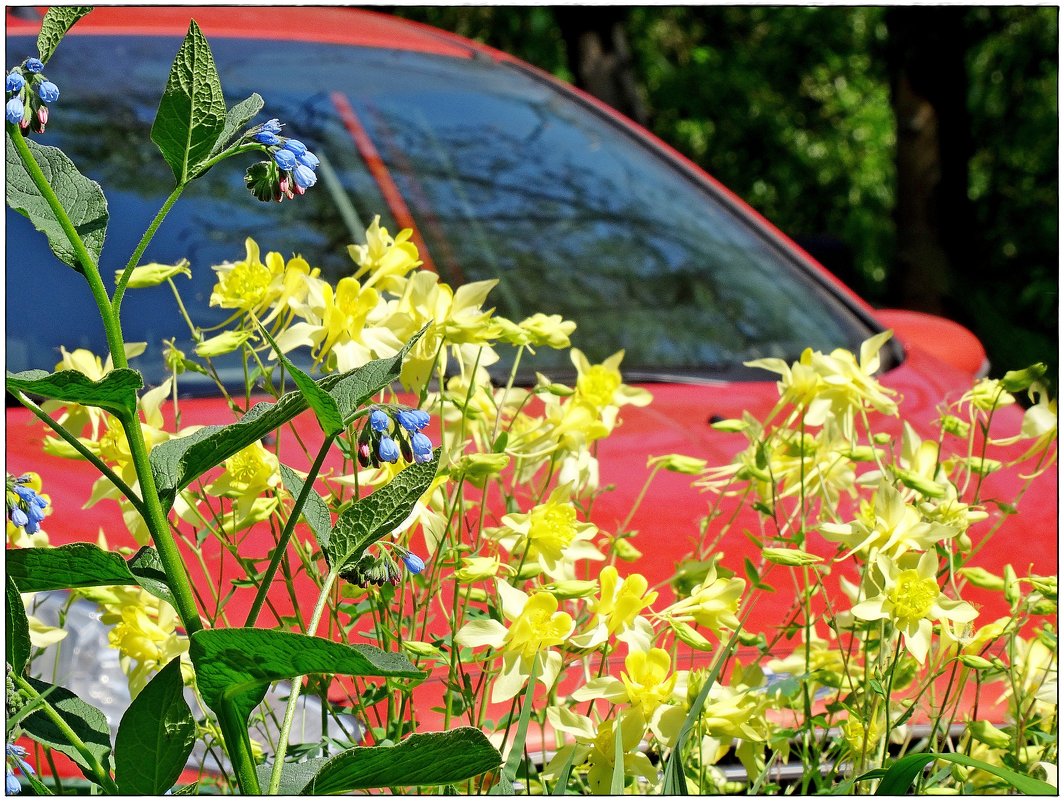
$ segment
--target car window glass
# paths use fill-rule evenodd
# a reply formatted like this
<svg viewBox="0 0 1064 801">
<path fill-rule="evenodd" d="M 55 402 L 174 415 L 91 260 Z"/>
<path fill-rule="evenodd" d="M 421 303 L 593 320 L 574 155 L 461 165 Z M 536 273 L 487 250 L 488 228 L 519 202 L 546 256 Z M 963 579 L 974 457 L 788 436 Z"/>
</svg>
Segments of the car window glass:
<svg viewBox="0 0 1064 801">
<path fill-rule="evenodd" d="M 725 375 L 760 355 L 795 358 L 803 347 L 854 346 L 867 333 L 843 306 L 785 259 L 753 229 L 662 156 L 548 85 L 510 67 L 479 59 L 461 60 L 405 51 L 220 38 L 210 42 L 230 105 L 257 90 L 268 102 L 261 119 L 277 116 L 325 162 L 316 187 L 301 198 L 280 204 L 255 201 L 243 186 L 243 170 L 254 158 L 226 163 L 189 188 L 166 220 L 141 262 L 191 260 L 194 278 L 177 278 L 196 324 L 205 327 L 222 323 L 228 312 L 207 306 L 215 277 L 209 266 L 242 258 L 246 236 L 287 257 L 299 252 L 333 280 L 353 269 L 346 250 L 377 213 L 393 234 L 399 227 L 340 111 L 351 109 L 408 205 L 434 265 L 450 283 L 499 277 L 490 302 L 515 321 L 535 312 L 560 313 L 580 325 L 572 341 L 596 361 L 623 347 L 627 371 Z M 110 282 L 174 182 L 148 135 L 177 38 L 78 36 L 59 49 L 49 64 L 49 77 L 64 89 L 44 141 L 65 150 L 80 168 L 104 187 L 111 218 L 101 268 Z M 8 210 L 8 369 L 50 368 L 58 360 L 60 344 L 104 352 L 104 337 L 81 276 L 56 264 L 44 240 L 21 216 Z M 150 382 L 162 379 L 162 338 L 178 334 L 178 347 L 191 348 L 190 338 L 170 290 L 166 286 L 131 291 L 122 310 L 126 340 L 149 342 L 149 351 L 137 361 Z M 49 326 L 17 324 L 45 309 L 64 312 Z M 563 355 L 540 348 L 537 369 L 568 365 Z M 12 38 L 10 52 L 31 52 L 33 40 Z M 231 378 L 240 381 L 243 366 L 230 363 Z"/>
</svg>

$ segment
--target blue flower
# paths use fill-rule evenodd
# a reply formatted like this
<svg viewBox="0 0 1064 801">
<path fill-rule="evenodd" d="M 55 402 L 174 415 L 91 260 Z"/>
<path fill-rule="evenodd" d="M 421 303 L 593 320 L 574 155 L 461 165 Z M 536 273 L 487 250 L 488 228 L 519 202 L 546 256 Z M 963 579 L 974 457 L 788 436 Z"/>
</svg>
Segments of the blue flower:
<svg viewBox="0 0 1064 801">
<path fill-rule="evenodd" d="M 408 571 L 414 574 L 417 574 L 423 571 L 425 567 L 424 561 L 419 557 L 413 553 L 407 552 L 402 556 L 402 560 Z"/>
<path fill-rule="evenodd" d="M 260 130 L 266 132 L 274 134 L 279 134 L 281 130 L 282 125 L 277 118 L 273 118 L 260 126 Z"/>
<path fill-rule="evenodd" d="M 415 463 L 425 463 L 432 460 L 432 442 L 427 436 L 419 432 L 414 432 L 410 438 L 410 442 L 414 457 Z"/>
<path fill-rule="evenodd" d="M 412 409 L 406 409 L 398 412 L 397 419 L 400 425 L 409 432 L 416 432 L 421 430 L 427 426 L 431 419 L 428 413 L 422 410 Z"/>
<path fill-rule="evenodd" d="M 396 442 L 390 437 L 386 435 L 382 435 L 378 447 L 378 456 L 383 462 L 396 463 L 400 455 L 400 451 Z"/>
<path fill-rule="evenodd" d="M 261 144 L 276 146 L 281 144 L 281 140 L 274 132 L 263 130 L 254 135 L 253 138 Z"/>
<path fill-rule="evenodd" d="M 371 429 L 379 433 L 384 433 L 388 431 L 391 425 L 391 420 L 387 414 L 379 409 L 375 409 L 370 413 L 369 421 Z"/>
<path fill-rule="evenodd" d="M 58 87 L 52 81 L 43 81 L 38 87 L 38 94 L 42 101 L 46 103 L 51 103 L 58 100 L 60 93 Z"/>
<path fill-rule="evenodd" d="M 16 505 L 9 508 L 11 522 L 16 526 L 24 529 L 30 522 L 26 512 Z"/>
<path fill-rule="evenodd" d="M 29 72 L 34 74 L 39 73 L 43 70 L 44 66 L 43 62 L 40 59 L 31 57 L 26 60 L 23 67 Z"/>
<path fill-rule="evenodd" d="M 5 787 L 5 793 L 8 795 L 16 795 L 20 794 L 22 788 L 20 782 L 13 772 L 9 769 L 6 774 Z"/>
<path fill-rule="evenodd" d="M 6 76 L 6 92 L 20 92 L 25 84 L 25 80 L 21 73 L 14 70 Z"/>
<path fill-rule="evenodd" d="M 318 158 L 310 151 L 306 151 L 305 153 L 297 155 L 297 159 L 299 163 L 313 170 L 314 170 L 319 166 L 320 162 Z"/>
<path fill-rule="evenodd" d="M 302 164 L 298 164 L 293 171 L 293 179 L 299 188 L 306 189 L 313 186 L 316 182 L 316 177 L 314 171 L 310 168 Z"/>
<path fill-rule="evenodd" d="M 290 151 L 283 149 L 275 150 L 272 155 L 278 167 L 283 170 L 288 171 L 292 170 L 296 165 L 296 161 L 295 157 Z"/>
<path fill-rule="evenodd" d="M 294 139 L 287 139 L 283 146 L 287 150 L 288 150 L 296 156 L 302 155 L 307 152 L 307 148 L 301 141 Z"/>
<path fill-rule="evenodd" d="M 17 97 L 13 97 L 7 102 L 5 110 L 6 118 L 9 123 L 16 124 L 21 123 L 24 113 L 24 105 L 21 99 Z"/>
</svg>

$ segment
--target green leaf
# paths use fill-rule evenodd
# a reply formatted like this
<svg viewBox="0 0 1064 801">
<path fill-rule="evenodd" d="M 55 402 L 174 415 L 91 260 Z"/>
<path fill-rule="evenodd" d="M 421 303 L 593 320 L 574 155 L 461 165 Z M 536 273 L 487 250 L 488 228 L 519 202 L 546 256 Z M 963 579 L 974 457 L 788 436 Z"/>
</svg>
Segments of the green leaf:
<svg viewBox="0 0 1064 801">
<path fill-rule="evenodd" d="M 71 6 L 52 6 L 45 14 L 37 40 L 37 48 L 41 62 L 47 63 L 68 30 L 79 20 L 91 11 L 93 7 Z"/>
<path fill-rule="evenodd" d="M 341 644 L 320 638 L 295 633 L 246 628 L 229 629 L 197 631 L 191 637 L 190 655 L 196 670 L 198 687 L 206 704 L 217 712 L 225 701 L 233 703 L 242 723 L 246 723 L 252 709 L 263 699 L 268 683 L 304 675 L 324 673 L 357 676 L 385 676 L 420 679 L 423 675 L 403 655 L 388 653 L 370 646 Z"/>
<path fill-rule="evenodd" d="M 889 768 L 870 771 L 855 779 L 858 782 L 882 777 L 882 781 L 876 791 L 875 795 L 905 795 L 909 790 L 925 766 L 936 760 L 942 760 L 983 770 L 1002 779 L 1015 789 L 1027 795 L 1057 795 L 1056 788 L 1047 783 L 1000 766 L 994 765 L 958 753 L 919 753 L 908 755 L 894 762 Z"/>
<path fill-rule="evenodd" d="M 615 719 L 614 724 L 614 752 L 615 762 L 612 773 L 610 795 L 623 795 L 625 783 L 624 751 L 622 727 L 619 719 Z"/>
<path fill-rule="evenodd" d="M 478 728 L 463 727 L 444 732 L 414 734 L 395 746 L 354 747 L 328 760 L 314 779 L 303 788 L 302 795 L 344 793 L 358 790 L 391 787 L 434 786 L 461 782 L 500 767 L 501 756 Z"/>
<path fill-rule="evenodd" d="M 106 771 L 111 751 L 110 732 L 106 718 L 102 712 L 86 703 L 67 689 L 30 677 L 26 680 L 41 695 L 47 694 L 46 700 L 85 745 L 89 752 Z M 37 710 L 22 721 L 25 732 L 36 741 L 68 756 L 79 766 L 86 777 L 95 782 L 96 778 L 85 757 L 73 746 L 55 723 L 41 710 Z"/>
<path fill-rule="evenodd" d="M 26 139 L 26 145 L 58 199 L 60 204 L 91 257 L 98 263 L 104 242 L 108 219 L 107 202 L 100 186 L 80 173 L 68 157 L 57 148 L 39 145 L 35 141 Z M 27 171 L 9 133 L 6 138 L 6 201 L 12 209 L 28 218 L 35 228 L 45 235 L 54 254 L 63 262 L 79 272 L 83 271 L 73 247 L 58 219 Z"/>
<path fill-rule="evenodd" d="M 295 763 L 285 763 L 282 767 L 278 795 L 285 796 L 291 796 L 298 795 L 313 779 L 320 769 L 329 759 L 324 757 L 318 757 Z M 256 767 L 260 787 L 269 787 L 273 764 L 263 764 Z"/>
<path fill-rule="evenodd" d="M 274 350 L 280 362 L 289 373 L 315 415 L 320 427 L 327 436 L 334 436 L 345 428 L 344 420 L 340 413 L 337 403 L 327 391 L 289 360 L 266 329 L 259 323 L 258 328 Z"/>
<path fill-rule="evenodd" d="M 248 123 L 264 107 L 264 101 L 260 95 L 254 92 L 251 96 L 236 105 L 227 112 L 222 130 L 209 156 L 211 159 L 227 148 L 238 133 L 242 133 Z"/>
<path fill-rule="evenodd" d="M 339 516 L 333 529 L 326 552 L 329 564 L 335 568 L 339 568 L 361 556 L 369 545 L 394 530 L 411 514 L 416 502 L 427 490 L 435 477 L 439 462 L 440 449 L 435 450 L 432 461 L 421 464 L 412 464 L 399 473 L 387 484 L 355 502 Z"/>
<path fill-rule="evenodd" d="M 312 530 L 323 552 L 328 549 L 332 527 L 332 517 L 324 499 L 315 491 L 311 490 L 307 496 L 306 502 L 302 510 L 302 515 Z M 280 469 L 283 483 L 288 492 L 297 498 L 303 490 L 304 482 L 302 478 L 286 465 L 281 464 Z"/>
<path fill-rule="evenodd" d="M 174 658 L 144 688 L 123 715 L 115 740 L 115 778 L 121 793 L 133 795 L 161 795 L 171 788 L 180 775 L 196 741 L 196 725 L 190 709 L 183 696 L 184 687 L 180 667 L 180 658 Z"/>
<path fill-rule="evenodd" d="M 42 370 L 30 370 L 17 373 L 6 373 L 6 389 L 11 392 L 22 392 L 55 400 L 101 408 L 116 414 L 131 417 L 137 413 L 137 390 L 143 387 L 143 381 L 139 372 L 126 368 L 112 370 L 96 382 L 77 370 L 66 370 L 50 374 Z"/>
<path fill-rule="evenodd" d="M 21 675 L 29 658 L 30 648 L 28 616 L 18 588 L 9 572 L 6 578 L 6 635 L 5 646 L 6 662 L 11 665 L 15 675 Z M 7 553 L 9 558 L 18 549 L 9 549 Z"/>
<path fill-rule="evenodd" d="M 267 402 L 256 404 L 238 422 L 225 426 L 206 426 L 188 436 L 167 440 L 151 450 L 149 457 L 164 510 L 171 507 L 178 492 L 203 473 L 292 419 L 308 408 L 306 399 L 300 391 L 283 394 L 275 403 Z M 333 396 L 343 417 L 347 419 L 370 398 L 397 378 L 405 355 L 423 333 L 423 328 L 394 356 L 374 361 L 345 373 L 327 376 L 318 384 Z"/>
<path fill-rule="evenodd" d="M 533 659 L 529 677 L 522 697 L 521 708 L 513 743 L 510 748 L 509 753 L 498 780 L 489 791 L 489 795 L 515 795 L 515 785 L 518 769 L 524 757 L 527 734 L 533 705 L 535 682 L 539 675 L 540 659 L 538 653 Z"/>
<path fill-rule="evenodd" d="M 168 80 L 151 131 L 151 137 L 172 169 L 178 184 L 185 184 L 192 176 L 193 170 L 207 160 L 225 127 L 227 113 L 220 81 L 210 47 L 194 19 L 172 65 Z"/>
<path fill-rule="evenodd" d="M 176 608 L 176 603 L 167 585 L 158 555 L 151 547 L 144 546 L 127 562 L 117 553 L 105 551 L 90 543 L 73 543 L 55 548 L 37 548 L 9 549 L 6 553 L 8 575 L 16 581 L 23 592 L 36 592 L 83 587 L 138 585 Z"/>
<path fill-rule="evenodd" d="M 571 775 L 576 753 L 576 746 L 569 746 L 570 749 L 566 760 L 560 772 L 557 777 L 555 784 L 550 795 L 566 795 Z"/>
</svg>

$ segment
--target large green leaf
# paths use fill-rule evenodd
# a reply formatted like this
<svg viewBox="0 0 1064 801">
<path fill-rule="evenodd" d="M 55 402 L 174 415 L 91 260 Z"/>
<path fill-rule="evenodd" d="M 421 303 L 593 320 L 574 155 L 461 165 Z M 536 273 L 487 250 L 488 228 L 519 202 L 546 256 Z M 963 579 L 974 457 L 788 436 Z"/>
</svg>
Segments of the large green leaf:
<svg viewBox="0 0 1064 801">
<path fill-rule="evenodd" d="M 54 548 L 37 548 L 9 549 L 6 553 L 8 575 L 15 580 L 22 592 L 36 592 L 83 587 L 138 585 L 176 608 L 176 603 L 166 583 L 158 555 L 150 546 L 143 547 L 127 562 L 118 553 L 105 551 L 90 543 L 73 543 Z"/>
<path fill-rule="evenodd" d="M 284 395 L 276 401 L 256 404 L 238 422 L 225 426 L 207 426 L 187 436 L 168 440 L 153 448 L 149 457 L 160 497 L 165 509 L 170 509 L 177 493 L 200 475 L 287 422 L 308 408 L 306 399 L 299 390 Z M 317 383 L 335 399 L 343 417 L 347 419 L 374 395 L 397 379 L 406 353 L 423 333 L 423 328 L 396 355 L 374 361 L 345 373 L 326 376 Z"/>
<path fill-rule="evenodd" d="M 308 491 L 306 502 L 302 510 L 302 515 L 310 527 L 323 551 L 327 549 L 331 537 L 332 521 L 331 514 L 325 501 L 315 490 Z M 286 465 L 281 464 L 280 469 L 283 483 L 288 492 L 297 498 L 303 490 L 304 482 L 302 478 Z"/>
<path fill-rule="evenodd" d="M 54 400 L 101 408 L 116 414 L 131 417 L 137 412 L 137 390 L 143 387 L 143 379 L 139 372 L 126 368 L 112 370 L 97 382 L 77 370 L 67 370 L 51 373 L 41 370 L 30 370 L 17 373 L 6 373 L 6 384 L 8 391 L 41 396 Z"/>
<path fill-rule="evenodd" d="M 91 11 L 93 7 L 75 6 L 54 6 L 49 8 L 44 17 L 37 40 L 37 46 L 40 60 L 46 64 L 69 29 L 79 20 Z"/>
<path fill-rule="evenodd" d="M 339 516 L 333 529 L 326 552 L 330 565 L 339 568 L 361 556 L 369 545 L 397 528 L 411 513 L 416 502 L 427 490 L 435 477 L 439 462 L 440 449 L 436 449 L 431 461 L 421 464 L 412 464 L 396 475 L 392 481 L 354 503 Z"/>
<path fill-rule="evenodd" d="M 320 426 L 327 436 L 333 436 L 341 432 L 346 426 L 335 399 L 313 379 L 290 361 L 267 330 L 259 323 L 260 333 L 265 337 L 274 351 L 279 361 L 288 372 L 313 411 Z"/>
<path fill-rule="evenodd" d="M 1057 795 L 1057 789 L 1045 782 L 1009 769 L 956 753 L 919 753 L 908 755 L 897 760 L 889 768 L 870 771 L 855 779 L 858 782 L 879 778 L 883 779 L 876 791 L 876 795 L 902 796 L 907 794 L 918 776 L 928 764 L 936 760 L 942 760 L 969 767 L 978 768 L 998 777 L 1020 792 L 1029 795 Z"/>
<path fill-rule="evenodd" d="M 115 780 L 122 793 L 133 795 L 161 795 L 171 788 L 183 769 L 196 741 L 196 725 L 190 709 L 183 696 L 184 685 L 182 680 L 179 657 L 170 662 L 150 681 L 133 701 L 123 716 L 115 740 Z"/>
<path fill-rule="evenodd" d="M 96 759 L 104 770 L 108 769 L 111 750 L 109 725 L 103 713 L 83 701 L 67 689 L 57 685 L 52 685 L 31 677 L 27 680 L 39 694 L 46 695 L 46 703 L 52 706 L 63 720 L 84 744 L 89 753 Z M 86 777 L 95 782 L 96 778 L 88 761 L 76 747 L 72 745 L 60 729 L 42 710 L 38 709 L 23 720 L 22 725 L 26 733 L 36 741 L 68 756 L 79 766 Z"/>
<path fill-rule="evenodd" d="M 151 137 L 170 166 L 179 185 L 185 183 L 193 176 L 193 170 L 207 160 L 225 127 L 227 111 L 217 70 L 210 48 L 197 23 L 193 20 L 172 65 L 168 80 L 151 131 Z"/>
<path fill-rule="evenodd" d="M 269 683 L 304 675 L 325 673 L 358 676 L 382 676 L 419 678 L 423 675 L 404 656 L 363 645 L 348 645 L 306 635 L 249 628 L 201 630 L 191 636 L 190 656 L 196 669 L 198 687 L 206 704 L 217 712 L 226 701 L 234 705 L 241 722 L 246 722 L 252 710 L 262 699 Z"/>
<path fill-rule="evenodd" d="M 21 674 L 28 660 L 31 644 L 29 638 L 29 627 L 27 614 L 18 588 L 9 572 L 6 578 L 6 633 L 5 646 L 6 662 L 11 665 L 15 674 Z M 14 549 L 7 551 L 9 557 Z"/>
<path fill-rule="evenodd" d="M 232 141 L 237 134 L 242 132 L 249 122 L 263 107 L 264 101 L 256 92 L 236 105 L 227 112 L 222 130 L 209 156 L 214 157 L 223 151 Z"/>
<path fill-rule="evenodd" d="M 25 140 L 29 150 L 94 262 L 98 263 L 104 242 L 108 219 L 107 201 L 100 186 L 80 173 L 67 156 L 57 148 L 39 145 L 34 140 Z M 28 218 L 33 225 L 47 237 L 50 248 L 61 261 L 82 273 L 83 268 L 68 237 L 51 207 L 41 194 L 22 161 L 10 134 L 6 135 L 6 201 L 12 209 Z"/>
<path fill-rule="evenodd" d="M 386 787 L 436 786 L 460 782 L 498 768 L 501 762 L 501 755 L 478 728 L 462 727 L 450 731 L 412 735 L 397 745 L 352 748 L 330 759 L 303 789 L 302 794 L 331 794 Z"/>
</svg>

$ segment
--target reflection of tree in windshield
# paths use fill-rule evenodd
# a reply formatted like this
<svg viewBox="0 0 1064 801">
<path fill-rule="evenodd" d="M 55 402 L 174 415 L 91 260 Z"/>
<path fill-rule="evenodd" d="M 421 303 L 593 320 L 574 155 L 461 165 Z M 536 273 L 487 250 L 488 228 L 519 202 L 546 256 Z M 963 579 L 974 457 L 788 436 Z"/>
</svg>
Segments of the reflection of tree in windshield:
<svg viewBox="0 0 1064 801">
<path fill-rule="evenodd" d="M 627 348 L 627 365 L 672 368 L 725 368 L 764 355 L 795 357 L 803 343 L 828 348 L 848 339 L 825 310 L 814 320 L 809 307 L 819 304 L 760 243 L 670 174 L 622 151 L 557 112 L 550 118 L 532 103 L 515 110 L 513 101 L 471 96 L 461 110 L 462 121 L 443 120 L 421 113 L 410 99 L 391 102 L 378 96 L 362 107 L 364 121 L 405 196 L 419 202 L 414 211 L 442 274 L 460 271 L 467 280 L 501 277 L 495 297 L 500 313 L 518 318 L 541 309 L 564 314 L 580 323 L 574 342 L 600 360 L 619 347 Z"/>
</svg>

